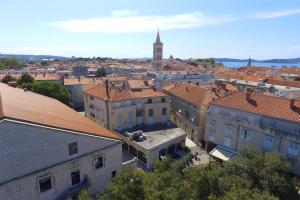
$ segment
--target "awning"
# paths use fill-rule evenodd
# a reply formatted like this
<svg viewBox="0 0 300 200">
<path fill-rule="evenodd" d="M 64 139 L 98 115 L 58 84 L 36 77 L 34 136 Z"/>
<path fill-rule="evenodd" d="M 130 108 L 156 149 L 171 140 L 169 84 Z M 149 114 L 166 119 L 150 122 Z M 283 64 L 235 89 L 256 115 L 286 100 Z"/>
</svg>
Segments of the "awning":
<svg viewBox="0 0 300 200">
<path fill-rule="evenodd" d="M 235 155 L 237 154 L 234 152 L 219 146 L 218 146 L 212 150 L 209 154 L 210 155 L 214 157 L 218 158 L 224 161 L 228 161 L 229 159 Z"/>
</svg>

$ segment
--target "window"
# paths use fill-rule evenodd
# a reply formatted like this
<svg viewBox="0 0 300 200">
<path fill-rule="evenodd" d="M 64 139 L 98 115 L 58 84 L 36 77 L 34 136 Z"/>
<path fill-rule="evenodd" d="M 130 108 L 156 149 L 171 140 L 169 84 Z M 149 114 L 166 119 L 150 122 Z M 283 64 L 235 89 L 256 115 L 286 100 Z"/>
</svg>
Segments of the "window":
<svg viewBox="0 0 300 200">
<path fill-rule="evenodd" d="M 251 131 L 247 129 L 244 129 L 242 136 L 243 139 L 245 140 L 249 140 L 250 139 L 250 135 Z"/>
<path fill-rule="evenodd" d="M 93 100 L 95 98 L 92 96 L 90 96 L 90 100 Z"/>
<path fill-rule="evenodd" d="M 209 140 L 214 141 L 215 139 L 215 132 L 212 130 L 210 130 L 209 133 Z"/>
<path fill-rule="evenodd" d="M 248 123 L 250 124 L 254 124 L 255 122 L 255 117 L 251 115 L 249 115 L 248 118 Z"/>
<path fill-rule="evenodd" d="M 117 172 L 118 171 L 112 171 L 112 178 L 114 178 L 116 176 Z"/>
<path fill-rule="evenodd" d="M 148 104 L 152 104 L 152 99 L 148 99 Z"/>
<path fill-rule="evenodd" d="M 218 114 L 219 113 L 219 109 L 218 108 L 214 108 L 214 114 Z"/>
<path fill-rule="evenodd" d="M 167 108 L 163 107 L 165 108 L 162 108 L 162 114 L 164 117 L 167 113 Z"/>
<path fill-rule="evenodd" d="M 149 109 L 149 117 L 153 117 L 154 113 L 153 109 Z"/>
<path fill-rule="evenodd" d="M 231 138 L 228 137 L 224 137 L 224 146 L 229 147 L 231 147 Z"/>
<path fill-rule="evenodd" d="M 225 135 L 229 137 L 232 137 L 233 127 L 232 125 L 225 125 Z"/>
<path fill-rule="evenodd" d="M 267 149 L 271 149 L 273 145 L 273 137 L 271 136 L 266 135 L 264 141 L 264 148 Z"/>
<path fill-rule="evenodd" d="M 75 185 L 80 183 L 80 171 L 79 170 L 77 171 L 71 172 L 71 175 L 72 185 Z"/>
<path fill-rule="evenodd" d="M 78 153 L 78 147 L 77 142 L 74 142 L 69 144 L 68 143 L 69 155 L 72 155 Z"/>
<path fill-rule="evenodd" d="M 147 164 L 147 160 L 146 156 L 143 152 L 139 151 L 138 152 L 138 159 L 144 163 L 145 164 Z"/>
<path fill-rule="evenodd" d="M 300 145 L 294 142 L 291 142 L 291 140 L 288 148 L 288 154 L 293 156 L 297 156 L 298 154 L 299 146 Z"/>
<path fill-rule="evenodd" d="M 138 100 L 135 102 L 139 105 L 142 104 L 142 100 Z"/>
<path fill-rule="evenodd" d="M 230 112 L 230 116 L 234 118 L 236 117 L 236 113 L 234 112 Z"/>
<path fill-rule="evenodd" d="M 137 111 L 136 109 L 136 117 L 141 117 L 142 115 L 142 109 L 138 109 Z"/>
<path fill-rule="evenodd" d="M 127 107 L 128 106 L 131 105 L 131 101 L 129 100 L 127 101 L 126 102 Z"/>
<path fill-rule="evenodd" d="M 166 102 L 166 98 L 161 98 L 161 102 L 164 102 L 162 103 Z"/>
<path fill-rule="evenodd" d="M 101 156 L 97 156 L 95 159 L 95 169 L 99 169 L 104 167 L 104 159 L 102 155 Z"/>
<path fill-rule="evenodd" d="M 119 106 L 121 105 L 120 102 L 115 102 L 117 103 L 114 103 L 115 108 L 121 107 Z"/>
<path fill-rule="evenodd" d="M 40 193 L 42 193 L 52 189 L 51 177 L 47 177 L 45 178 L 44 178 L 40 180 L 39 179 L 39 183 Z"/>
<path fill-rule="evenodd" d="M 133 126 L 133 113 L 134 112 L 130 111 L 128 113 L 128 124 L 129 126 Z"/>
</svg>

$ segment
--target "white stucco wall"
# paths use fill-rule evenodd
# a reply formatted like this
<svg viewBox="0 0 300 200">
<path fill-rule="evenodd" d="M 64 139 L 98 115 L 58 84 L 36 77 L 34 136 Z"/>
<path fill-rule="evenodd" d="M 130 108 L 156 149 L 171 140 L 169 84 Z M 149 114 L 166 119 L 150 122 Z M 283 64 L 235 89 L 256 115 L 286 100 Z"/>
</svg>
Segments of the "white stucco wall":
<svg viewBox="0 0 300 200">
<path fill-rule="evenodd" d="M 2 121 L 0 124 L 0 145 L 1 149 L 0 154 L 0 199 L 54 199 L 71 186 L 71 171 L 80 170 L 81 180 L 87 175 L 90 182 L 89 192 L 93 194 L 104 189 L 104 188 L 111 180 L 111 173 L 115 171 L 119 172 L 122 167 L 122 147 L 119 141 L 67 132 L 22 124 L 9 121 Z M 39 177 L 43 176 L 51 174 L 52 189 L 40 194 L 38 181 Z M 96 170 L 94 166 L 94 156 L 100 154 L 104 156 L 104 167 Z M 70 156 L 68 148 L 68 144 L 76 141 L 78 144 L 78 153 Z"/>
</svg>

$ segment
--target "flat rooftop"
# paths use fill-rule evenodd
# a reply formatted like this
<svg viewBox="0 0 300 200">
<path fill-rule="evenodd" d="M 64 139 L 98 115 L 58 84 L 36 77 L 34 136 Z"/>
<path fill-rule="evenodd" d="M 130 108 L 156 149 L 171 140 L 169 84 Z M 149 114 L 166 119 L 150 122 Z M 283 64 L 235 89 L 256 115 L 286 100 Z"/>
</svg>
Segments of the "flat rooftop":
<svg viewBox="0 0 300 200">
<path fill-rule="evenodd" d="M 180 128 L 178 128 L 175 124 L 171 123 L 166 123 L 162 124 L 156 124 L 149 126 L 136 127 L 122 131 L 121 134 L 122 134 L 128 138 L 128 133 L 133 133 L 139 131 L 144 136 L 145 136 L 143 140 L 132 140 L 132 143 L 133 142 L 148 150 L 150 150 L 154 149 L 159 146 L 170 141 L 175 140 L 179 138 L 185 138 L 186 133 Z"/>
</svg>

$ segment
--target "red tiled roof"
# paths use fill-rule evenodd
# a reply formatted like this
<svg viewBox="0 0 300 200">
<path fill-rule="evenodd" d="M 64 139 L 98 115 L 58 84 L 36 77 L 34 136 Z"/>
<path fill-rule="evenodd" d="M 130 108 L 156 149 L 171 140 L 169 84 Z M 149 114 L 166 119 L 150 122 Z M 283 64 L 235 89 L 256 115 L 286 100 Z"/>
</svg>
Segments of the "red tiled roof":
<svg viewBox="0 0 300 200">
<path fill-rule="evenodd" d="M 271 69 L 271 67 L 259 67 L 253 66 L 249 67 L 247 66 L 243 66 L 245 67 L 241 67 L 237 69 L 238 71 L 243 72 L 251 71 L 252 72 L 265 72 Z"/>
<path fill-rule="evenodd" d="M 99 136 L 116 139 L 120 139 L 118 136 L 78 113 L 60 102 L 54 99 L 28 91 L 26 93 L 23 89 L 13 88 L 2 83 L 0 83 L 0 119 L 6 118 L 40 125 L 72 131 L 79 132 L 92 135 Z"/>
<path fill-rule="evenodd" d="M 165 91 L 173 95 L 181 98 L 182 99 L 195 105 L 206 105 L 214 99 L 216 99 L 218 98 L 214 92 L 210 92 L 208 89 L 202 88 L 202 87 L 190 84 L 184 84 L 179 84 L 175 85 L 172 87 L 169 86 L 164 88 Z"/>
<path fill-rule="evenodd" d="M 277 74 L 296 74 L 300 75 L 300 68 L 296 67 L 283 67 L 279 69 L 276 73 Z"/>
<path fill-rule="evenodd" d="M 275 85 L 279 85 L 291 87 L 295 87 L 300 88 L 300 82 L 298 81 L 290 81 L 284 80 L 272 79 L 268 79 L 267 78 L 266 83 Z"/>
<path fill-rule="evenodd" d="M 229 108 L 235 109 L 247 112 L 254 113 L 262 115 L 291 121 L 300 122 L 300 100 L 295 100 L 295 106 L 292 110 L 290 107 L 290 102 L 291 100 L 284 98 L 255 94 L 251 93 L 248 101 L 246 98 L 246 93 L 237 92 L 221 98 L 210 103 L 212 105 L 216 105 L 224 107 Z"/>
<path fill-rule="evenodd" d="M 105 85 L 99 84 L 92 88 L 86 89 L 84 92 L 89 95 L 103 99 L 108 99 L 111 101 L 120 101 L 124 100 L 137 99 L 153 97 L 160 97 L 165 96 L 167 95 L 157 90 L 152 88 L 134 89 L 123 89 L 111 88 L 109 89 L 109 93 L 107 94 Z"/>
</svg>

